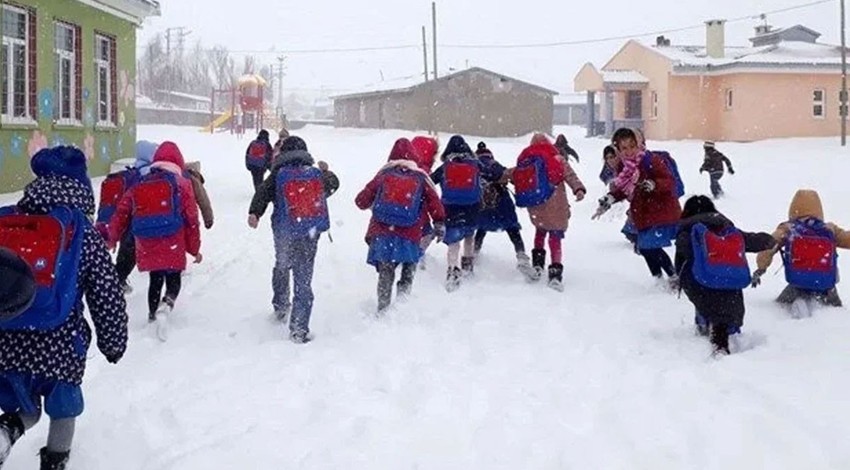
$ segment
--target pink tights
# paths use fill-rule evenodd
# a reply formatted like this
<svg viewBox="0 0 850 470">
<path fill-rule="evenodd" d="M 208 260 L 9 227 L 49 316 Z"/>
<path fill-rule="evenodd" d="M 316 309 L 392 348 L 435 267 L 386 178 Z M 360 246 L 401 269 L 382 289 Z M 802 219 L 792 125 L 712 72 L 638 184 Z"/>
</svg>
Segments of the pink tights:
<svg viewBox="0 0 850 470">
<path fill-rule="evenodd" d="M 537 228 L 534 240 L 534 249 L 544 249 L 547 234 L 549 237 L 548 241 L 552 264 L 562 264 L 562 238 L 558 234 L 547 231 Z"/>
</svg>

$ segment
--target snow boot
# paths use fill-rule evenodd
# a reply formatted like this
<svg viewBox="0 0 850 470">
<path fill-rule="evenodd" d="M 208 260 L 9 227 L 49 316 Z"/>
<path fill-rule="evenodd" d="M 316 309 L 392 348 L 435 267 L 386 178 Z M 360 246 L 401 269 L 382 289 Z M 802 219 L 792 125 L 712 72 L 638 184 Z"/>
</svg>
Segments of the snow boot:
<svg viewBox="0 0 850 470">
<path fill-rule="evenodd" d="M 286 307 L 282 308 L 275 309 L 274 314 L 274 319 L 278 322 L 285 325 L 288 321 L 289 316 L 291 312 L 291 307 Z"/>
<path fill-rule="evenodd" d="M 475 257 L 467 257 L 465 256 L 461 258 L 461 268 L 463 272 L 463 277 L 471 277 L 474 273 L 474 263 Z"/>
<path fill-rule="evenodd" d="M 522 252 L 516 252 L 517 265 L 517 269 L 528 279 L 532 281 L 539 278 L 537 272 L 532 265 L 529 256 Z"/>
<path fill-rule="evenodd" d="M 39 453 L 41 461 L 40 470 L 65 470 L 70 456 L 70 451 L 60 452 L 55 452 L 49 451 L 46 447 L 41 449 Z"/>
<path fill-rule="evenodd" d="M 462 273 L 460 267 L 454 266 L 456 267 L 449 267 L 448 269 L 446 283 L 446 289 L 448 292 L 452 292 L 458 289 L 461 283 Z"/>
<path fill-rule="evenodd" d="M 548 273 L 549 279 L 548 283 L 549 287 L 559 292 L 563 292 L 564 290 L 563 282 L 562 278 L 563 272 L 563 265 L 559 263 L 549 265 Z"/>
<path fill-rule="evenodd" d="M 710 324 L 706 318 L 698 312 L 696 312 L 695 317 L 695 331 L 698 336 L 707 337 L 710 335 Z"/>
<path fill-rule="evenodd" d="M 299 332 L 295 331 L 290 333 L 289 338 L 293 343 L 298 344 L 307 344 L 313 340 L 313 336 L 306 332 Z"/>
<path fill-rule="evenodd" d="M 19 415 L 15 413 L 7 413 L 0 416 L 0 469 L 8 457 L 12 448 L 17 441 L 25 433 L 24 425 Z"/>
<path fill-rule="evenodd" d="M 717 325 L 712 325 L 710 339 L 713 348 L 713 356 L 730 355 L 729 342 L 729 327 L 725 324 L 715 324 Z"/>
<path fill-rule="evenodd" d="M 155 314 L 155 318 L 157 333 L 157 337 L 164 342 L 167 340 L 168 334 L 167 315 L 173 311 L 175 301 L 166 295 L 161 302 Z"/>
<path fill-rule="evenodd" d="M 541 278 L 545 269 L 546 255 L 546 249 L 532 249 L 532 266 L 535 272 L 532 280 L 536 281 Z"/>
<path fill-rule="evenodd" d="M 799 319 L 808 318 L 812 316 L 811 308 L 807 299 L 803 297 L 798 297 L 791 305 L 790 310 L 792 318 Z"/>
</svg>

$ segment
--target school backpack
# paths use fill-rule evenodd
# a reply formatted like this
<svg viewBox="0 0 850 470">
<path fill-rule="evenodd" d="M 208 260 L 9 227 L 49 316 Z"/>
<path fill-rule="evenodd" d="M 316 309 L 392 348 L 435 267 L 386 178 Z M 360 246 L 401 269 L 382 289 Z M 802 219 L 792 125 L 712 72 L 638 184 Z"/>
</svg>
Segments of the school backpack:
<svg viewBox="0 0 850 470">
<path fill-rule="evenodd" d="M 171 236 L 179 232 L 184 224 L 178 181 L 178 177 L 169 171 L 153 168 L 133 189 L 133 213 L 131 225 L 131 233 L 136 237 L 142 239 L 155 239 Z"/>
<path fill-rule="evenodd" d="M 391 169 L 384 172 L 383 181 L 379 190 L 372 208 L 373 217 L 379 222 L 384 224 L 403 227 L 409 227 L 414 225 L 421 219 L 422 203 L 425 185 L 424 176 L 417 172 Z"/>
<path fill-rule="evenodd" d="M 90 224 L 82 212 L 60 205 L 46 214 L 24 214 L 14 207 L 0 208 L 0 245 L 18 254 L 32 269 L 36 283 L 36 294 L 32 305 L 18 316 L 0 322 L 0 330 L 13 331 L 50 331 L 60 326 L 65 322 L 80 299 L 78 292 L 78 275 L 85 231 Z"/>
<path fill-rule="evenodd" d="M 805 220 L 793 222 L 791 232 L 786 241 L 782 251 L 782 257 L 785 268 L 785 276 L 788 284 L 801 289 L 822 292 L 832 289 L 838 282 L 836 241 L 834 235 L 824 222 L 817 219 L 810 218 Z"/>
<path fill-rule="evenodd" d="M 691 231 L 691 238 L 693 253 L 693 259 L 692 272 L 695 280 L 701 285 L 710 289 L 727 290 L 738 290 L 746 288 L 752 281 L 745 249 L 745 240 L 743 234 L 733 226 L 725 228 L 717 232 L 713 231 L 703 224 L 695 224 Z"/>
<path fill-rule="evenodd" d="M 246 154 L 246 165 L 249 170 L 262 170 L 266 169 L 268 163 L 267 158 L 269 150 L 268 143 L 263 141 L 255 140 L 250 144 Z"/>
<path fill-rule="evenodd" d="M 442 202 L 446 205 L 450 205 L 469 206 L 479 204 L 482 198 L 482 188 L 479 164 L 474 160 L 461 160 L 445 162 L 443 179 L 441 184 L 442 192 Z"/>
<path fill-rule="evenodd" d="M 274 228 L 289 236 L 302 237 L 308 236 L 313 237 L 330 229 L 329 215 L 322 174 L 319 169 L 312 167 L 289 168 L 285 167 L 279 170 L 276 179 L 276 204 L 272 219 Z"/>
<path fill-rule="evenodd" d="M 516 192 L 515 197 L 517 207 L 533 207 L 538 206 L 544 203 L 551 197 L 554 192 L 555 188 L 549 180 L 546 163 L 543 157 L 539 156 L 534 156 L 524 160 L 515 168 L 513 175 L 513 180 Z"/>
<path fill-rule="evenodd" d="M 642 163 L 645 171 L 649 170 L 651 166 L 651 156 L 659 156 L 663 160 L 674 179 L 675 185 L 674 194 L 678 199 L 685 195 L 685 186 L 679 172 L 677 163 L 669 153 L 665 151 L 647 151 L 643 158 Z"/>
<path fill-rule="evenodd" d="M 141 174 L 137 168 L 129 167 L 121 171 L 110 174 L 101 182 L 99 205 L 96 222 L 98 224 L 108 224 L 114 214 L 121 199 L 125 193 L 141 179 Z"/>
</svg>

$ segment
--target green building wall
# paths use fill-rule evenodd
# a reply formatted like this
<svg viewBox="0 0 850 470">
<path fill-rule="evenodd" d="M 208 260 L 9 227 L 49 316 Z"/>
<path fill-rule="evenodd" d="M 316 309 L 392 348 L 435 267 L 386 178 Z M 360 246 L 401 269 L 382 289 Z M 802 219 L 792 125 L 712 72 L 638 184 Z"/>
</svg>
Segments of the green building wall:
<svg viewBox="0 0 850 470">
<path fill-rule="evenodd" d="M 2 3 L 36 10 L 37 30 L 37 68 L 38 126 L 26 125 L 0 124 L 0 193 L 21 190 L 32 178 L 28 159 L 40 148 L 62 144 L 77 146 L 85 152 L 89 162 L 89 175 L 100 176 L 108 172 L 111 162 L 133 155 L 136 137 L 135 87 L 136 65 L 136 24 L 73 0 L 3 0 Z M 54 23 L 58 20 L 80 25 L 82 40 L 82 126 L 62 126 L 55 124 L 53 108 L 55 91 Z M 103 129 L 96 126 L 96 119 L 95 32 L 114 36 L 116 43 L 117 73 L 117 103 L 116 129 Z"/>
</svg>

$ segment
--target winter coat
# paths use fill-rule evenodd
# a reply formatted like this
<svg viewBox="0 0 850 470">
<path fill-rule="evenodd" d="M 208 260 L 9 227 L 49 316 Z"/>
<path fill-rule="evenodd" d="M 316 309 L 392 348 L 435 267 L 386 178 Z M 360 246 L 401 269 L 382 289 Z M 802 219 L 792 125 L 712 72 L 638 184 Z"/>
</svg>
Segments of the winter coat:
<svg viewBox="0 0 850 470">
<path fill-rule="evenodd" d="M 444 204 L 446 215 L 446 228 L 473 228 L 477 226 L 479 212 L 481 211 L 482 204 L 480 203 L 466 206 L 460 205 Z M 463 153 L 454 153 L 446 155 L 446 161 L 431 174 L 431 178 L 434 183 L 439 185 L 443 183 L 445 167 L 449 162 L 464 161 L 472 161 L 479 165 L 481 182 L 490 182 L 499 181 L 502 175 L 495 172 L 493 168 L 483 167 L 478 159 L 470 151 Z"/>
<path fill-rule="evenodd" d="M 274 150 L 268 139 L 267 135 L 265 139 L 261 138 L 256 139 L 250 143 L 245 152 L 245 160 L 246 168 L 250 171 L 266 171 L 273 166 L 272 165 Z M 259 143 L 265 146 L 266 148 L 264 159 L 264 168 L 253 168 L 249 165 L 250 155 L 250 149 L 255 143 Z"/>
<path fill-rule="evenodd" d="M 648 159 L 648 163 L 641 163 L 635 166 L 637 181 L 631 197 L 630 212 L 633 221 L 638 231 L 646 230 L 650 228 L 676 225 L 679 221 L 682 212 L 679 200 L 675 195 L 676 182 L 667 164 L 660 155 L 645 151 L 640 157 Z M 628 194 L 617 186 L 617 179 L 612 185 L 612 195 L 618 200 L 629 199 Z M 652 191 L 646 191 L 639 187 L 641 183 L 648 180 L 654 181 L 655 187 Z M 623 174 L 625 169 L 617 178 Z"/>
<path fill-rule="evenodd" d="M 157 149 L 151 171 L 168 171 L 176 176 L 181 213 L 184 224 L 177 233 L 166 237 L 142 239 L 136 236 L 136 258 L 139 271 L 143 272 L 164 271 L 183 271 L 187 268 L 186 254 L 197 256 L 200 251 L 201 241 L 199 223 L 198 206 L 190 178 L 184 176 L 185 166 L 183 157 L 178 147 L 170 142 L 165 142 Z M 118 242 L 125 230 L 129 228 L 130 221 L 134 214 L 134 196 L 141 187 L 137 185 L 129 190 L 123 197 L 109 226 L 110 240 L 114 243 Z"/>
<path fill-rule="evenodd" d="M 767 270 L 770 266 L 776 253 L 784 246 L 792 230 L 795 221 L 811 218 L 824 221 L 824 213 L 819 195 L 815 190 L 800 190 L 795 195 L 789 208 L 788 221 L 781 223 L 773 233 L 773 238 L 778 242 L 774 249 L 759 253 L 757 260 L 758 269 Z M 837 247 L 843 249 L 850 249 L 850 231 L 845 230 L 832 223 L 827 223 L 826 227 L 834 234 Z"/>
<path fill-rule="evenodd" d="M 314 165 L 315 161 L 308 151 L 298 149 L 294 150 L 283 151 L 279 156 L 270 174 L 258 188 L 251 202 L 249 210 L 249 214 L 261 218 L 264 214 L 269 204 L 277 204 L 277 176 L 281 169 L 286 168 L 295 168 Z M 330 171 L 323 171 L 322 176 L 325 196 L 328 197 L 334 194 L 339 188 L 339 181 L 336 175 Z M 286 234 L 280 233 L 275 233 L 275 237 L 286 237 Z"/>
<path fill-rule="evenodd" d="M 81 384 L 85 369 L 87 353 L 92 337 L 91 328 L 84 316 L 83 296 L 97 334 L 97 347 L 108 359 L 119 360 L 126 350 L 128 336 L 126 306 L 123 292 L 113 263 L 102 238 L 92 226 L 88 225 L 85 229 L 78 278 L 78 300 L 69 317 L 62 326 L 50 331 L 0 331 L 0 372 L 15 372 L 34 375 L 39 378 L 61 381 L 76 385 Z M 69 206 L 80 210 L 89 216 L 94 213 L 95 204 L 91 188 L 71 178 L 64 176 L 49 176 L 36 179 L 25 188 L 23 197 L 17 207 L 24 212 L 34 214 L 44 214 L 58 206 Z"/>
<path fill-rule="evenodd" d="M 421 169 L 429 173 L 432 172 L 438 150 L 438 144 L 434 137 L 418 136 L 413 138 L 411 142 L 417 153 L 417 158 L 416 162 Z"/>
<path fill-rule="evenodd" d="M 722 175 L 724 172 L 724 162 L 729 171 L 733 172 L 731 161 L 722 153 L 715 149 L 706 149 L 705 153 L 704 162 L 700 168 L 700 172 L 706 171 L 713 174 L 718 173 Z"/>
<path fill-rule="evenodd" d="M 691 230 L 697 224 L 701 223 L 705 225 L 711 230 L 720 230 L 733 226 L 732 222 L 720 213 L 704 213 L 682 221 L 676 239 L 675 268 L 680 277 L 680 285 L 698 312 L 713 324 L 722 324 L 740 327 L 743 323 L 745 308 L 742 290 L 721 290 L 704 287 L 696 281 L 693 275 L 693 265 L 694 257 L 691 239 Z M 775 242 L 769 233 L 752 233 L 742 232 L 745 240 L 745 248 L 747 252 L 753 253 L 772 248 Z"/>
<path fill-rule="evenodd" d="M 424 227 L 428 224 L 429 218 L 437 223 L 444 223 L 446 216 L 445 211 L 436 190 L 427 173 L 421 170 L 415 162 L 403 160 L 389 162 L 365 187 L 356 197 L 355 202 L 358 208 L 365 210 L 371 208 L 374 203 L 379 191 L 385 183 L 388 170 L 398 169 L 404 172 L 412 172 L 421 176 L 424 181 L 424 190 L 422 194 L 422 202 L 419 221 L 409 227 L 392 226 L 379 222 L 372 217 L 368 227 L 365 239 L 368 245 L 374 238 L 379 236 L 394 235 L 418 244 L 423 236 Z"/>
<path fill-rule="evenodd" d="M 210 199 L 204 185 L 206 180 L 201 173 L 200 162 L 190 162 L 186 164 L 186 172 L 191 181 L 196 200 L 206 229 L 211 229 L 214 223 L 214 214 Z"/>
<path fill-rule="evenodd" d="M 572 193 L 576 195 L 581 192 L 586 193 L 586 188 L 569 164 L 553 145 L 546 143 L 537 143 L 526 148 L 521 154 L 517 161 L 517 165 L 534 156 L 542 156 L 545 162 L 549 181 L 555 188 L 554 192 L 547 201 L 540 205 L 528 208 L 528 212 L 532 223 L 538 229 L 548 231 L 566 231 L 571 215 L 570 205 L 567 196 L 566 188 L 568 185 Z"/>
<path fill-rule="evenodd" d="M 478 229 L 486 231 L 502 231 L 520 229 L 515 205 L 507 186 L 508 177 L 509 173 L 505 167 L 498 162 L 490 152 L 476 152 L 481 164 L 489 175 L 494 176 L 498 175 L 499 179 L 485 184 L 481 211 L 478 218 Z"/>
</svg>

